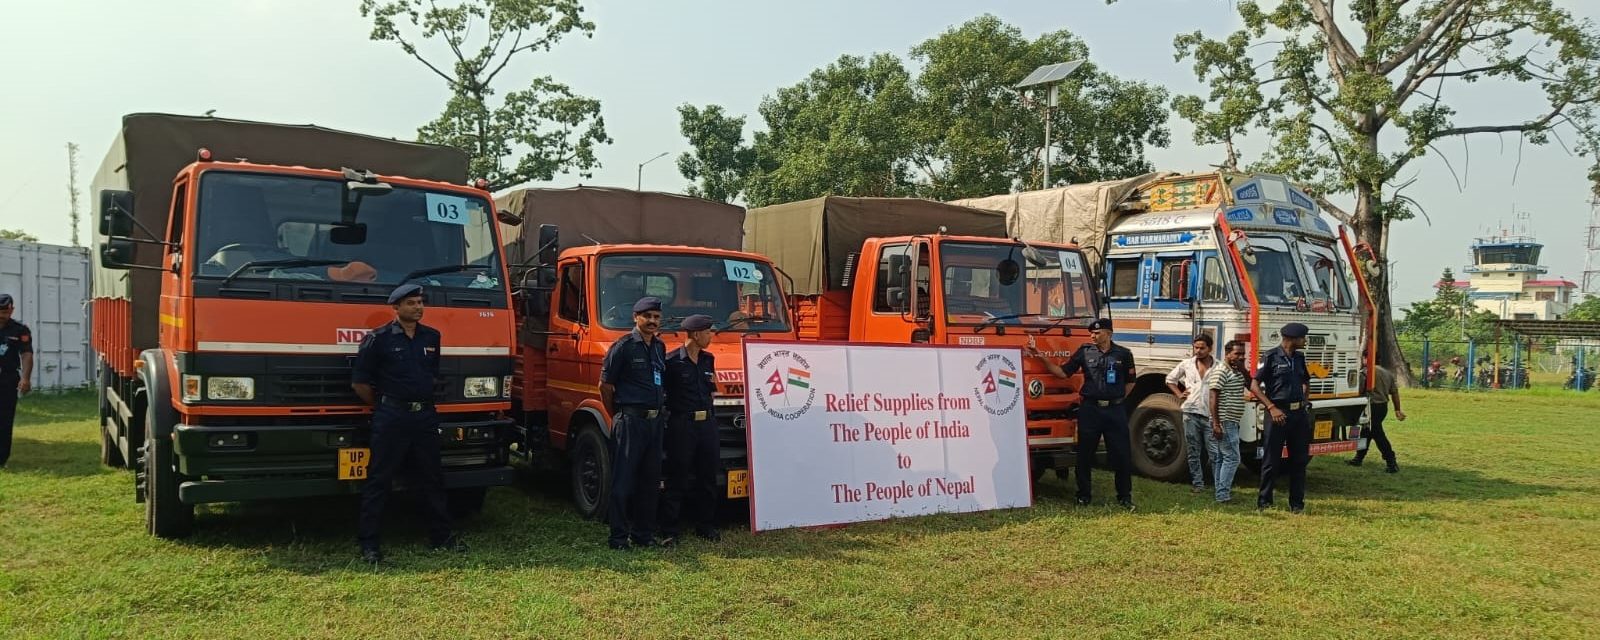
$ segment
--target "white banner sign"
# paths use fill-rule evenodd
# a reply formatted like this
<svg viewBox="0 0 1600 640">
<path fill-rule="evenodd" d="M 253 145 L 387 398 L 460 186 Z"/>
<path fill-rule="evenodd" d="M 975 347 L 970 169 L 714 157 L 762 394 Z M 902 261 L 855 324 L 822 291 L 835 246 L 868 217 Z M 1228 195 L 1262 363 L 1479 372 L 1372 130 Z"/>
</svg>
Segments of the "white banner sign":
<svg viewBox="0 0 1600 640">
<path fill-rule="evenodd" d="M 745 342 L 751 491 L 751 526 L 754 531 L 835 524 L 946 512 L 962 512 L 1032 506 L 1032 494 L 1024 417 L 1019 350 L 996 348 Z"/>
</svg>

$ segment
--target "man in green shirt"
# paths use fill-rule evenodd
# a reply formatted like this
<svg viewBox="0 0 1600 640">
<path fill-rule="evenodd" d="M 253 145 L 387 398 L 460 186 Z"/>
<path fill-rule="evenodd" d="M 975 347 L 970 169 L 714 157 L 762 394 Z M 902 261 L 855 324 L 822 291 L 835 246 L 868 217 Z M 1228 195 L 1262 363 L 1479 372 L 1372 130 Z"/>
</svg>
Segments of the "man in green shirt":
<svg viewBox="0 0 1600 640">
<path fill-rule="evenodd" d="M 1375 366 L 1373 372 L 1373 385 L 1367 396 L 1370 402 L 1370 425 L 1362 434 L 1362 441 L 1354 459 L 1347 462 L 1352 466 L 1361 466 L 1364 458 L 1369 450 L 1369 443 L 1375 442 L 1386 464 L 1386 473 L 1398 473 L 1398 468 L 1394 450 L 1384 431 L 1383 423 L 1388 413 L 1388 406 L 1392 400 L 1396 418 L 1403 422 L 1407 417 L 1401 406 L 1401 398 L 1394 374 L 1382 366 Z"/>
</svg>

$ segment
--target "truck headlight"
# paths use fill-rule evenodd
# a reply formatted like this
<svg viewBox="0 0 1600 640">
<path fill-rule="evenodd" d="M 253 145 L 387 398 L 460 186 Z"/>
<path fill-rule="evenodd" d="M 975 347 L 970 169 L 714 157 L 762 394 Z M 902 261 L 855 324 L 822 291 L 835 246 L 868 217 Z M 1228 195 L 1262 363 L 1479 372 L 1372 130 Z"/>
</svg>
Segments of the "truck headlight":
<svg viewBox="0 0 1600 640">
<path fill-rule="evenodd" d="M 492 398 L 500 395 L 497 377 L 466 377 L 464 385 L 464 396 L 468 398 Z"/>
<path fill-rule="evenodd" d="M 206 398 L 212 400 L 252 400 L 254 396 L 254 379 L 249 377 L 230 377 L 215 376 L 206 378 Z"/>
</svg>

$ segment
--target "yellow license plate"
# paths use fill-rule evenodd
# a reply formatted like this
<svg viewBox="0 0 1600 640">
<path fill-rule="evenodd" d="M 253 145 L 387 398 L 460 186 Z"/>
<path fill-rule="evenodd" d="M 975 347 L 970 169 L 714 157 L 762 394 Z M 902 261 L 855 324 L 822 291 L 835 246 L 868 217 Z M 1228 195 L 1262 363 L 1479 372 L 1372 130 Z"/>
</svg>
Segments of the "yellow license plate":
<svg viewBox="0 0 1600 640">
<path fill-rule="evenodd" d="M 1324 440 L 1332 437 L 1334 422 L 1331 420 L 1320 420 L 1315 422 L 1314 427 L 1314 440 Z"/>
<path fill-rule="evenodd" d="M 370 448 L 344 448 L 339 450 L 338 480 L 363 480 L 367 478 L 367 469 L 371 455 Z"/>
<path fill-rule="evenodd" d="M 727 476 L 727 498 L 732 499 L 749 497 L 749 470 L 730 470 Z"/>
</svg>

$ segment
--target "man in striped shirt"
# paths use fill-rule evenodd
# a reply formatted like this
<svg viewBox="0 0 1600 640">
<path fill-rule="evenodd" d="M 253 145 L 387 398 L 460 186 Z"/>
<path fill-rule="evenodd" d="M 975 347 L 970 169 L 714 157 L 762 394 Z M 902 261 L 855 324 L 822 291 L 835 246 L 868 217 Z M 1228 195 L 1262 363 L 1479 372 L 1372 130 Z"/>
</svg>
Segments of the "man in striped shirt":
<svg viewBox="0 0 1600 640">
<path fill-rule="evenodd" d="M 1239 440 L 1239 423 L 1242 418 L 1249 387 L 1249 373 L 1244 366 L 1246 346 L 1242 340 L 1231 340 L 1224 347 L 1224 366 L 1212 367 L 1206 376 L 1204 388 L 1210 396 L 1209 408 L 1211 431 L 1207 444 L 1208 453 L 1213 463 L 1215 497 L 1218 503 L 1230 503 L 1233 478 L 1240 463 Z"/>
</svg>

